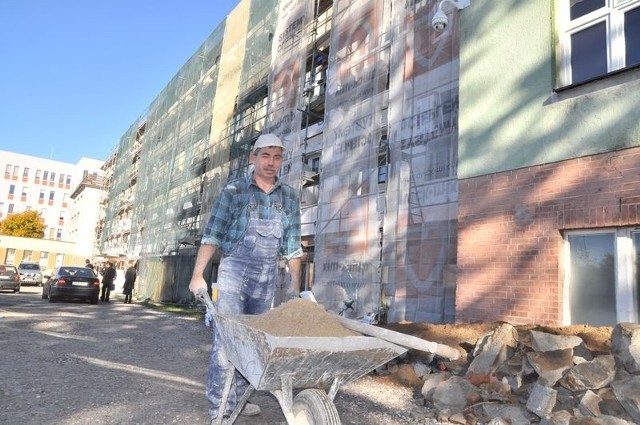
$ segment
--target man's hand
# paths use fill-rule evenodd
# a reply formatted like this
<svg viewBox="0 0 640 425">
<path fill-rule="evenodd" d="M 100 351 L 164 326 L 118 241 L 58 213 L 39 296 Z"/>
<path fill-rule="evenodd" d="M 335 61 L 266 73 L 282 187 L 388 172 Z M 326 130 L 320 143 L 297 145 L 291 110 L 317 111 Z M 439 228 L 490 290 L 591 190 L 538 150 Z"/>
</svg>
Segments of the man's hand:
<svg viewBox="0 0 640 425">
<path fill-rule="evenodd" d="M 197 295 L 198 291 L 200 288 L 204 288 L 205 292 L 207 289 L 207 284 L 204 278 L 205 277 L 200 276 L 198 277 L 194 276 L 191 280 L 189 286 L 189 290 L 195 295 Z"/>
</svg>

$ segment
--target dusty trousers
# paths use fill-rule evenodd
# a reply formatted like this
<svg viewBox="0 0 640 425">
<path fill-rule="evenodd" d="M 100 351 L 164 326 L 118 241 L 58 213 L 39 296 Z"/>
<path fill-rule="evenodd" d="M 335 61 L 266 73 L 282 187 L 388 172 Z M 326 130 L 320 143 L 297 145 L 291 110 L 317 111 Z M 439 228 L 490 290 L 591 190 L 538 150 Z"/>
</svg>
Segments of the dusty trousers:
<svg viewBox="0 0 640 425">
<path fill-rule="evenodd" d="M 253 198 L 249 206 L 250 215 L 244 238 L 238 242 L 229 255 L 224 255 L 219 265 L 217 282 L 218 292 L 216 307 L 220 313 L 233 315 L 238 314 L 260 314 L 270 309 L 273 300 L 277 275 L 277 261 L 283 232 L 281 207 L 277 209 L 274 219 L 259 219 Z M 220 337 L 214 322 L 212 350 L 210 357 L 206 395 L 210 403 L 210 413 L 213 418 L 218 416 L 229 364 L 226 358 Z M 224 415 L 230 414 L 247 387 L 249 382 L 236 370 L 234 382 L 231 388 Z"/>
</svg>

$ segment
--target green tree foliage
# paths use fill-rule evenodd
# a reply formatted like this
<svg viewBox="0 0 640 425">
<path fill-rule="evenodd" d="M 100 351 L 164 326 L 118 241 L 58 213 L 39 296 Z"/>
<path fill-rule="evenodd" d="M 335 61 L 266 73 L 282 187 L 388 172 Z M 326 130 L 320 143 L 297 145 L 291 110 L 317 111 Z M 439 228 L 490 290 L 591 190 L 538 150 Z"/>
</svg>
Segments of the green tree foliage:
<svg viewBox="0 0 640 425">
<path fill-rule="evenodd" d="M 6 219 L 0 222 L 0 235 L 36 238 L 44 239 L 45 229 L 46 227 L 39 212 L 33 211 L 24 211 L 26 212 L 9 214 Z"/>
</svg>

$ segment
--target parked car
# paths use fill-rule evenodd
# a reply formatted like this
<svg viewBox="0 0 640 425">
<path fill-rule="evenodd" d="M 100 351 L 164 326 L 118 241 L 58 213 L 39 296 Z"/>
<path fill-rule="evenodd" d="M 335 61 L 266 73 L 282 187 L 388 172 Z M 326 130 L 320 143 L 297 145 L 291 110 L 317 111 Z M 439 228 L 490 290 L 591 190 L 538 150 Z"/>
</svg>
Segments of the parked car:
<svg viewBox="0 0 640 425">
<path fill-rule="evenodd" d="M 21 262 L 18 267 L 18 270 L 20 274 L 21 282 L 24 284 L 33 284 L 37 286 L 41 286 L 43 282 L 43 277 L 41 269 L 39 263 L 29 262 Z"/>
<path fill-rule="evenodd" d="M 11 290 L 15 293 L 20 292 L 21 285 L 20 276 L 18 271 L 16 267 L 12 265 L 0 265 L 0 290 Z"/>
<path fill-rule="evenodd" d="M 54 302 L 62 298 L 69 299 L 84 299 L 89 301 L 93 304 L 97 304 L 99 299 L 100 283 L 98 278 L 94 271 L 85 267 L 63 266 L 55 269 L 51 276 L 46 275 L 42 293 L 42 298 Z"/>
</svg>

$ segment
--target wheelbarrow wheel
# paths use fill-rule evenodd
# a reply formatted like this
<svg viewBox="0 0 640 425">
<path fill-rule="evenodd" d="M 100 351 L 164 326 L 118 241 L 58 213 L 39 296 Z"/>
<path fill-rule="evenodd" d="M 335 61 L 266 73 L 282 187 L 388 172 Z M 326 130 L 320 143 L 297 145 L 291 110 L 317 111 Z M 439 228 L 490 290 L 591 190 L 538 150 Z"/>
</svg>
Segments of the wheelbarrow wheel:
<svg viewBox="0 0 640 425">
<path fill-rule="evenodd" d="M 293 401 L 292 410 L 296 425 L 340 425 L 341 423 L 336 407 L 332 401 L 324 391 L 317 389 L 305 389 L 296 395 Z"/>
</svg>

